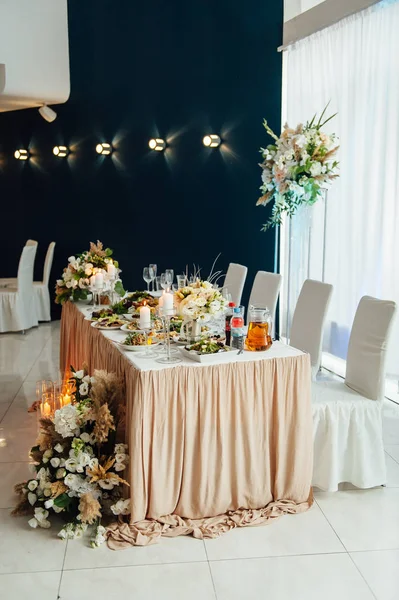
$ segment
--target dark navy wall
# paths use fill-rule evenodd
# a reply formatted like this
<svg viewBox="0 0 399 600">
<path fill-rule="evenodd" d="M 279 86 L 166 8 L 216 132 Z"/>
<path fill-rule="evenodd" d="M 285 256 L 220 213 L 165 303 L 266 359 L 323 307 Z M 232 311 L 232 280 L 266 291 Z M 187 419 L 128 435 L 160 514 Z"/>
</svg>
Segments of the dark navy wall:
<svg viewBox="0 0 399 600">
<path fill-rule="evenodd" d="M 144 0 L 69 0 L 71 96 L 67 104 L 56 107 L 58 118 L 52 125 L 43 121 L 35 109 L 0 114 L 0 186 L 3 257 L 0 276 L 14 276 L 21 247 L 29 237 L 39 241 L 35 278 L 40 277 L 47 244 L 54 239 L 57 243 L 52 278 L 52 285 L 61 272 L 69 255 L 87 249 L 89 241 L 99 239 L 113 248 L 123 270 L 123 279 L 129 289 L 144 285 L 141 268 L 150 262 L 157 262 L 161 269 L 172 267 L 178 273 L 189 263 L 201 264 L 206 275 L 217 253 L 222 253 L 217 266 L 225 271 L 230 260 L 250 267 L 245 297 L 257 269 L 274 270 L 274 232 L 260 233 L 260 225 L 267 220 L 267 210 L 255 207 L 260 183 L 259 148 L 266 140 L 261 121 L 266 116 L 274 129 L 279 130 L 281 98 L 281 56 L 276 50 L 281 43 L 283 0 Z M 202 136 L 212 132 L 221 134 L 224 142 L 220 149 L 212 150 L 202 146 Z M 156 135 L 168 139 L 170 146 L 165 153 L 150 152 L 147 140 Z M 97 141 L 112 141 L 117 151 L 110 157 L 100 157 L 94 152 Z M 12 158 L 15 148 L 29 146 L 34 158 L 24 164 Z M 53 145 L 66 144 L 74 149 L 67 161 L 52 156 Z"/>
</svg>

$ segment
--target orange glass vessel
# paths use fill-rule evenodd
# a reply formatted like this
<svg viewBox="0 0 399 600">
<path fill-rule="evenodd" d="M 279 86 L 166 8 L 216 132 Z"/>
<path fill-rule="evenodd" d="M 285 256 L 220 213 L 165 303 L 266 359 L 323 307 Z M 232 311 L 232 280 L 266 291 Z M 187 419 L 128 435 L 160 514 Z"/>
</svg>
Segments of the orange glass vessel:
<svg viewBox="0 0 399 600">
<path fill-rule="evenodd" d="M 249 312 L 249 325 L 245 345 L 245 349 L 251 351 L 267 351 L 272 345 L 272 339 L 271 335 L 272 329 L 272 322 L 270 314 L 267 308 L 256 308 L 251 306 Z"/>
</svg>

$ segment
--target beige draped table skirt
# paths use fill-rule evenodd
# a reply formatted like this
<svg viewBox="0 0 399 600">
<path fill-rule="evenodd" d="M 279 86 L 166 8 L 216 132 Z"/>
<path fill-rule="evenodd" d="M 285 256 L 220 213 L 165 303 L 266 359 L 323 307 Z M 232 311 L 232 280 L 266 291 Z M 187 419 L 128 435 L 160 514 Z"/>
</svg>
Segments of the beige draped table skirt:
<svg viewBox="0 0 399 600">
<path fill-rule="evenodd" d="M 307 511 L 313 501 L 311 487 L 313 447 L 311 405 L 310 401 L 311 369 L 308 355 L 302 354 L 278 358 L 204 366 L 181 366 L 145 371 L 137 369 L 125 354 L 99 331 L 94 329 L 74 304 L 68 301 L 63 307 L 61 327 L 61 369 L 80 368 L 85 361 L 91 373 L 94 369 L 104 369 L 122 376 L 126 382 L 127 426 L 126 436 L 130 453 L 129 478 L 131 497 L 131 522 L 120 521 L 110 526 L 108 533 L 108 545 L 113 549 L 153 543 L 161 536 L 192 535 L 198 538 L 213 538 L 235 527 L 265 524 L 284 514 Z"/>
</svg>

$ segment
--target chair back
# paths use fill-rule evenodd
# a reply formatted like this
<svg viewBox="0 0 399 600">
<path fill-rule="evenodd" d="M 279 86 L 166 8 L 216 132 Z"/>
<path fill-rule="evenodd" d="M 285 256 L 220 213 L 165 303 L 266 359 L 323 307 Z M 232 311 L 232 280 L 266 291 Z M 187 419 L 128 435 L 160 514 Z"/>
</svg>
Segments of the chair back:
<svg viewBox="0 0 399 600">
<path fill-rule="evenodd" d="M 48 247 L 48 248 L 45 259 L 43 273 L 43 284 L 47 286 L 48 286 L 51 269 L 53 261 L 55 245 L 55 242 L 51 242 Z"/>
<path fill-rule="evenodd" d="M 290 333 L 290 345 L 309 354 L 311 359 L 312 372 L 316 374 L 320 367 L 321 359 L 323 334 L 326 317 L 333 289 L 333 285 L 309 279 L 304 282 L 299 295 L 293 315 Z"/>
<path fill-rule="evenodd" d="M 273 330 L 274 328 L 276 307 L 282 280 L 282 275 L 263 271 L 258 271 L 255 277 L 250 296 L 249 302 L 249 306 L 252 305 L 264 306 L 268 308 L 273 320 Z M 249 316 L 249 309 L 248 311 L 248 318 Z"/>
<path fill-rule="evenodd" d="M 31 246 L 36 245 L 37 247 L 38 243 L 38 242 L 34 240 L 30 239 L 28 239 L 26 243 L 26 246 Z"/>
<path fill-rule="evenodd" d="M 231 294 L 232 301 L 238 306 L 240 305 L 241 301 L 242 294 L 248 270 L 245 266 L 238 264 L 234 263 L 230 263 L 227 271 L 224 283 L 223 288 Z"/>
<path fill-rule="evenodd" d="M 363 296 L 360 301 L 355 316 L 350 336 L 347 357 L 345 382 L 347 386 L 364 396 L 372 400 L 378 400 L 384 398 L 386 350 L 396 308 L 395 302 L 381 300 L 368 296 Z"/>
<path fill-rule="evenodd" d="M 19 263 L 17 279 L 18 287 L 18 293 L 26 297 L 30 294 L 31 298 L 28 301 L 32 301 L 33 291 L 33 276 L 34 264 L 37 248 L 37 244 L 35 245 L 26 245 L 23 249 Z"/>
</svg>

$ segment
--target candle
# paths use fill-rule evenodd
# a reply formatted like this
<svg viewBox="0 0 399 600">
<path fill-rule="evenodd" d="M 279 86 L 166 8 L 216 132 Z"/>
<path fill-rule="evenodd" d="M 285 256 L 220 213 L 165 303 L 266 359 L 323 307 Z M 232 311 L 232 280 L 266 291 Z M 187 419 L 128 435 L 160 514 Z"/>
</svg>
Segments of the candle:
<svg viewBox="0 0 399 600">
<path fill-rule="evenodd" d="M 65 395 L 61 395 L 60 400 L 60 406 L 61 408 L 71 403 L 71 398 L 69 394 L 67 392 Z"/>
<path fill-rule="evenodd" d="M 46 417 L 50 416 L 51 412 L 51 406 L 49 402 L 47 401 L 43 403 L 42 408 L 42 416 Z"/>
<path fill-rule="evenodd" d="M 104 281 L 104 277 L 102 273 L 100 272 L 95 275 L 95 287 L 98 289 L 102 289 L 103 287 Z"/>
<path fill-rule="evenodd" d="M 143 305 L 140 309 L 140 318 L 139 323 L 140 329 L 150 329 L 151 325 L 151 312 L 149 307 L 145 305 Z"/>
<path fill-rule="evenodd" d="M 95 275 L 92 275 L 90 278 L 90 285 L 92 289 L 95 288 Z"/>
<path fill-rule="evenodd" d="M 108 263 L 107 268 L 107 272 L 109 276 L 111 279 L 115 278 L 116 273 L 116 269 L 113 263 Z"/>
<path fill-rule="evenodd" d="M 164 297 L 165 291 L 163 291 L 163 293 L 159 299 L 159 303 L 158 304 L 159 308 L 162 308 L 163 307 Z"/>
<path fill-rule="evenodd" d="M 174 303 L 174 299 L 173 294 L 169 293 L 165 293 L 163 297 L 163 309 L 164 315 L 168 315 L 173 314 Z"/>
</svg>

